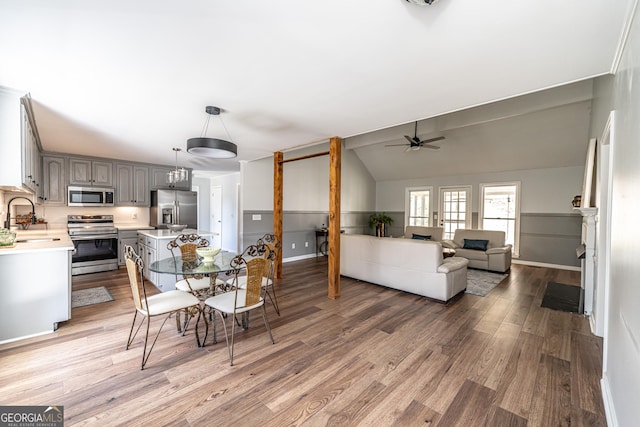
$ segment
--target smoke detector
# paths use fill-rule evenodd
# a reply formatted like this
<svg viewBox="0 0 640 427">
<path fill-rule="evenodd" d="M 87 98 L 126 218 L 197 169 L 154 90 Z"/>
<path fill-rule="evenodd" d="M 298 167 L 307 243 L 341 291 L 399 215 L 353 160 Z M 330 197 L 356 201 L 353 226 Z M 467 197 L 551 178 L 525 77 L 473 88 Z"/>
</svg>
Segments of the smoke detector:
<svg viewBox="0 0 640 427">
<path fill-rule="evenodd" d="M 429 5 L 438 1 L 439 0 L 405 0 L 408 2 L 413 4 L 422 6 Z"/>
</svg>

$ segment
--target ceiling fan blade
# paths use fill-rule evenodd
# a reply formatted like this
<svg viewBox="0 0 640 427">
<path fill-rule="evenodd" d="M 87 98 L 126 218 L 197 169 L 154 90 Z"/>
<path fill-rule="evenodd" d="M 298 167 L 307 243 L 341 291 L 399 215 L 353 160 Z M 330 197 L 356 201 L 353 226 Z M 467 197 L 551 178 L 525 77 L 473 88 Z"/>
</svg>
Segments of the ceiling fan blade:
<svg viewBox="0 0 640 427">
<path fill-rule="evenodd" d="M 410 144 L 413 144 L 418 141 L 415 141 L 410 137 L 406 135 L 404 135 L 404 136 Z"/>
<path fill-rule="evenodd" d="M 407 152 L 413 151 L 417 148 L 410 146 L 409 146 L 404 150 L 405 154 Z M 419 147 L 418 148 L 419 150 Z"/>
<path fill-rule="evenodd" d="M 440 149 L 440 148 L 441 147 L 432 145 L 426 144 L 421 144 L 421 147 L 426 148 L 437 150 Z"/>
<path fill-rule="evenodd" d="M 444 136 L 441 136 L 437 137 L 426 139 L 420 142 L 423 143 L 429 143 L 437 141 L 444 140 L 445 138 Z"/>
<path fill-rule="evenodd" d="M 396 146 L 407 146 L 411 144 L 407 144 L 403 143 L 404 144 L 389 144 L 385 145 L 385 147 Z"/>
</svg>

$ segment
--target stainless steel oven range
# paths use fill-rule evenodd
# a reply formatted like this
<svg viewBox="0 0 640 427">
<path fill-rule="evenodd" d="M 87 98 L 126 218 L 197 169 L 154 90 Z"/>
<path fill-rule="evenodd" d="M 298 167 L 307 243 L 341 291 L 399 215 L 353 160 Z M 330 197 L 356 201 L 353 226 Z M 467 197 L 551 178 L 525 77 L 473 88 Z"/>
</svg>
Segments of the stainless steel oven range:
<svg viewBox="0 0 640 427">
<path fill-rule="evenodd" d="M 118 238 L 117 229 L 114 225 L 113 215 L 68 215 L 68 232 L 75 248 L 72 258 L 71 269 L 73 275 L 113 270 L 118 270 Z"/>
</svg>

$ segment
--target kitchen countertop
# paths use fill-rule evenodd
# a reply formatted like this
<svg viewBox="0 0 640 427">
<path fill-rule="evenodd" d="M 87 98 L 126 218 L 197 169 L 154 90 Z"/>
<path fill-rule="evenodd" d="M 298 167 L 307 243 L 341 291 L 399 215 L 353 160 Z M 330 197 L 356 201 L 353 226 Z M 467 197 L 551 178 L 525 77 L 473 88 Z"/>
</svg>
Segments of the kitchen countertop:
<svg viewBox="0 0 640 427">
<path fill-rule="evenodd" d="M 54 229 L 50 230 L 11 230 L 16 232 L 16 243 L 14 247 L 10 248 L 0 248 L 0 256 L 7 255 L 36 252 L 41 251 L 53 251 L 62 250 L 66 251 L 73 250 L 74 246 L 70 238 L 66 229 Z M 53 241 L 18 242 L 18 240 L 27 239 L 52 239 L 57 238 L 61 240 Z"/>
<path fill-rule="evenodd" d="M 115 227 L 119 230 L 152 230 L 155 228 L 150 226 L 146 225 L 124 224 L 114 224 Z"/>
<path fill-rule="evenodd" d="M 182 234 L 197 234 L 201 236 L 206 236 L 217 235 L 217 233 L 202 230 L 190 229 L 188 228 L 181 231 L 173 231 L 165 229 L 140 230 L 138 233 L 152 238 L 163 238 L 161 239 L 170 238 L 175 238 Z"/>
</svg>

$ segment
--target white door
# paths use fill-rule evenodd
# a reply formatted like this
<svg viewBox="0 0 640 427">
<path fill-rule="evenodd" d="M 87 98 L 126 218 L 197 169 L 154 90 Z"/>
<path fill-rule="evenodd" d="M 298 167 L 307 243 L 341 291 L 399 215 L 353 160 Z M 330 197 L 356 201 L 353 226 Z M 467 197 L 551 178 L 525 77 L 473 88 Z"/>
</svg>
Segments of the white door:
<svg viewBox="0 0 640 427">
<path fill-rule="evenodd" d="M 212 232 L 216 234 L 212 243 L 212 246 L 217 247 L 221 247 L 222 241 L 222 186 L 214 186 L 211 188 L 210 223 L 210 227 Z"/>
<path fill-rule="evenodd" d="M 467 229 L 472 228 L 471 199 L 471 186 L 463 186 L 461 187 L 441 187 L 439 191 L 439 226 L 444 228 L 443 239 L 453 239 L 456 228 Z"/>
</svg>

